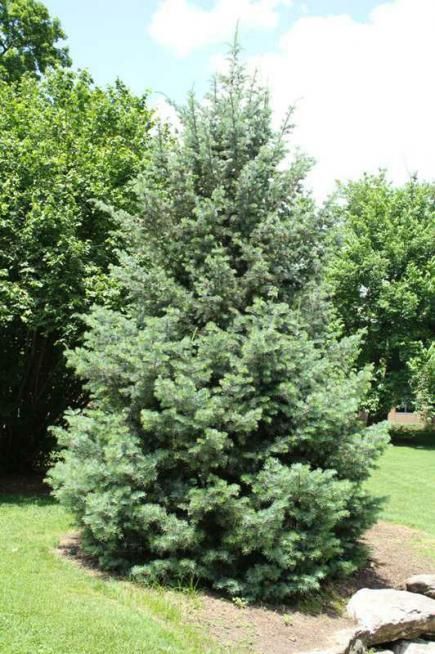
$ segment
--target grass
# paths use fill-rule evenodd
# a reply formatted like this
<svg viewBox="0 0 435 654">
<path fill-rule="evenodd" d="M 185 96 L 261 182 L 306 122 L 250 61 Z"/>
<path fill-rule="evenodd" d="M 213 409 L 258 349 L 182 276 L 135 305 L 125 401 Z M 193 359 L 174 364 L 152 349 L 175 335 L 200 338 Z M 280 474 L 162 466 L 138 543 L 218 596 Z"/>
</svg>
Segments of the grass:
<svg viewBox="0 0 435 654">
<path fill-rule="evenodd" d="M 195 610 L 195 598 L 184 594 L 156 589 L 146 589 L 125 581 L 98 577 L 56 554 L 55 548 L 60 538 L 72 528 L 68 514 L 49 497 L 0 496 L 0 654 L 130 654 L 217 654 L 220 649 L 214 645 L 207 634 L 201 634 L 186 623 L 185 612 Z M 418 529 L 429 538 L 433 548 L 435 533 L 435 443 L 413 441 L 413 443 L 391 446 L 382 458 L 380 466 L 368 483 L 372 493 L 387 497 L 381 518 Z"/>
<path fill-rule="evenodd" d="M 417 439 L 409 444 L 391 445 L 381 459 L 380 466 L 373 475 L 368 484 L 369 488 L 374 494 L 386 497 L 381 519 L 419 529 L 435 538 L 435 442 L 425 441 Z"/>
<path fill-rule="evenodd" d="M 218 651 L 207 637 L 186 624 L 182 609 L 195 600 L 178 593 L 142 588 L 128 582 L 94 576 L 69 561 L 63 559 L 53 551 L 61 536 L 71 529 L 70 519 L 63 509 L 50 499 L 13 496 L 0 496 L 0 653 L 5 654 L 214 654 Z"/>
</svg>

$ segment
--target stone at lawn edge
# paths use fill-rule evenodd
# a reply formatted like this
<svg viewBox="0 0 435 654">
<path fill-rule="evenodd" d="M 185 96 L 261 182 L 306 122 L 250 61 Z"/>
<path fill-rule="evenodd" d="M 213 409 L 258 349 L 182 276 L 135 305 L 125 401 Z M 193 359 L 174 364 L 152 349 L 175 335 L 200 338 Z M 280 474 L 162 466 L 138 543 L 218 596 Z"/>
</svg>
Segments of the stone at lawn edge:
<svg viewBox="0 0 435 654">
<path fill-rule="evenodd" d="M 420 575 L 415 575 L 409 578 L 405 581 L 404 585 L 407 591 L 415 593 L 423 594 L 435 600 L 435 574 L 418 574 Z"/>
<path fill-rule="evenodd" d="M 356 636 L 368 645 L 373 645 L 391 642 L 402 638 L 409 639 L 415 638 L 425 634 L 435 634 L 435 600 L 418 594 L 390 589 L 361 589 L 350 600 L 347 607 L 348 615 L 358 622 Z"/>
<path fill-rule="evenodd" d="M 394 644 L 394 654 L 435 654 L 435 642 L 433 641 L 424 640 L 410 641 L 402 640 Z"/>
</svg>

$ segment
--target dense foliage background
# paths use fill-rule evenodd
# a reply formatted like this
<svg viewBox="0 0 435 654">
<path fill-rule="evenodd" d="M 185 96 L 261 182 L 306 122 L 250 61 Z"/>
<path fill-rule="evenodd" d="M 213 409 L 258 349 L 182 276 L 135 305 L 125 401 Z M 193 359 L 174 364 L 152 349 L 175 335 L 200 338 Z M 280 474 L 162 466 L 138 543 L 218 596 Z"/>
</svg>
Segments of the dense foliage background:
<svg viewBox="0 0 435 654">
<path fill-rule="evenodd" d="M 66 407 L 80 403 L 81 386 L 65 366 L 64 349 L 74 345 L 83 327 L 77 315 L 84 312 L 97 297 L 101 302 L 109 288 L 106 275 L 116 241 L 111 232 L 114 226 L 111 216 L 96 203 L 94 199 L 102 199 L 121 208 L 132 208 L 134 197 L 130 182 L 143 170 L 146 163 L 152 117 L 144 97 L 134 97 L 121 82 L 106 90 L 96 87 L 87 72 L 76 74 L 61 68 L 39 82 L 32 76 L 24 76 L 20 83 L 0 82 L 0 382 L 0 460 L 4 466 L 28 466 L 46 446 L 47 425 L 55 423 Z"/>
<path fill-rule="evenodd" d="M 288 123 L 278 133 L 272 130 L 268 93 L 239 66 L 236 49 L 228 73 L 217 79 L 203 104 L 192 97 L 180 116 L 183 128 L 174 144 L 161 142 L 141 181 L 141 210 L 129 219 L 121 216 L 128 244 L 113 275 L 126 297 L 121 310 L 96 306 L 88 317 L 85 344 L 70 354 L 70 361 L 90 392 L 91 402 L 85 410 L 67 414 L 68 428 L 56 430 L 65 454 L 49 475 L 57 497 L 74 513 L 83 532 L 83 547 L 108 568 L 121 570 L 148 582 L 176 582 L 194 579 L 233 596 L 277 601 L 318 588 L 324 578 L 353 571 L 359 561 L 358 537 L 374 519 L 376 503 L 362 487 L 386 441 L 382 427 L 368 431 L 356 417 L 368 385 L 369 370 L 356 368 L 358 337 L 335 338 L 332 311 L 323 294 L 322 275 L 329 227 L 302 185 L 308 162 L 301 157 L 284 166 Z"/>
<path fill-rule="evenodd" d="M 416 403 L 418 408 L 429 416 L 433 408 L 434 368 L 433 351 L 429 351 L 435 331 L 435 185 L 414 180 L 397 189 L 381 174 L 367 177 L 343 187 L 333 210 L 341 230 L 342 246 L 336 249 L 330 271 L 335 303 L 347 335 L 363 332 L 362 348 L 359 359 L 360 365 L 370 363 L 374 364 L 375 380 L 367 406 L 372 421 L 385 418 L 391 408 L 405 401 L 411 407 Z"/>
<path fill-rule="evenodd" d="M 0 79 L 9 82 L 17 81 L 26 73 L 38 77 L 48 69 L 56 65 L 67 66 L 71 63 L 67 48 L 57 43 L 65 39 L 65 35 L 57 18 L 51 18 L 45 5 L 36 0 L 0 0 Z"/>
</svg>

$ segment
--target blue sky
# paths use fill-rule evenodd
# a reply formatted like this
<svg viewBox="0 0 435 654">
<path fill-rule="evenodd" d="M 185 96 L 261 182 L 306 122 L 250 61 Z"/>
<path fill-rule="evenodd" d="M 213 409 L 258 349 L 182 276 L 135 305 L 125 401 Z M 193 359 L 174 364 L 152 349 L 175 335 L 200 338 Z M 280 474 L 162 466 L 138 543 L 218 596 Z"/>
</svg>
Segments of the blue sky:
<svg viewBox="0 0 435 654">
<path fill-rule="evenodd" d="M 118 76 L 131 86 L 138 93 L 147 88 L 164 93 L 179 102 L 193 85 L 202 91 L 211 74 L 210 55 L 225 51 L 225 42 L 213 44 L 182 58 L 175 57 L 172 51 L 153 40 L 147 30 L 161 0 L 62 0 L 44 0 L 52 15 L 59 17 L 68 36 L 68 42 L 74 63 L 78 67 L 89 69 L 98 83 L 108 83 Z M 278 8 L 279 24 L 271 30 L 249 29 L 244 27 L 242 18 L 241 33 L 246 54 L 259 54 L 272 50 L 280 36 L 303 15 L 326 15 L 349 14 L 357 20 L 366 20 L 372 8 L 379 4 L 379 0 L 309 0 L 305 2 L 295 1 L 291 6 Z M 197 0 L 194 4 L 205 9 L 213 7 L 213 0 Z"/>
<path fill-rule="evenodd" d="M 122 0 L 44 0 L 51 13 L 59 17 L 67 34 L 70 51 L 76 67 L 88 68 L 98 84 L 106 84 L 119 77 L 138 93 L 150 88 L 159 111 L 165 112 L 164 95 L 179 103 L 193 86 L 201 95 L 213 73 L 222 66 L 227 44 L 239 19 L 241 39 L 247 64 L 258 69 L 271 89 L 274 114 L 276 121 L 291 104 L 296 106 L 295 118 L 296 126 L 291 142 L 317 161 L 308 183 L 320 199 L 333 190 L 336 179 L 352 179 L 384 167 L 394 182 L 403 183 L 413 174 L 432 180 L 435 175 L 435 86 L 431 83 L 435 61 L 435 0 Z"/>
</svg>

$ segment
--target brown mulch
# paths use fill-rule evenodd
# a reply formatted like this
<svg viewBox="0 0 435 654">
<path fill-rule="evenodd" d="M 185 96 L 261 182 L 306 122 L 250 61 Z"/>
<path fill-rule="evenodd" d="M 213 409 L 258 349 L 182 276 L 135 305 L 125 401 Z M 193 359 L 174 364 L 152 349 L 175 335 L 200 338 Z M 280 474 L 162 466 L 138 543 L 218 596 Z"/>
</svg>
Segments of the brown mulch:
<svg viewBox="0 0 435 654">
<path fill-rule="evenodd" d="M 204 634 L 204 642 L 210 643 L 210 635 L 229 654 L 295 654 L 317 650 L 324 651 L 335 646 L 338 632 L 352 628 L 353 624 L 345 615 L 346 600 L 360 588 L 400 588 L 406 578 L 414 574 L 426 572 L 435 572 L 435 559 L 425 554 L 420 546 L 429 543 L 421 532 L 403 526 L 380 522 L 367 533 L 365 539 L 371 553 L 368 565 L 350 580 L 320 595 L 318 601 L 313 601 L 297 608 L 283 607 L 279 609 L 259 606 L 246 606 L 241 608 L 233 602 L 201 592 L 193 610 L 191 603 L 186 603 L 186 619 L 198 627 Z M 59 545 L 58 553 L 73 560 L 94 575 L 105 576 L 96 567 L 93 561 L 80 553 L 80 539 L 78 533 L 66 535 Z"/>
<path fill-rule="evenodd" d="M 320 595 L 318 602 L 312 602 L 298 608 L 284 607 L 280 609 L 258 606 L 248 606 L 240 608 L 234 603 L 209 594 L 200 593 L 193 612 L 191 604 L 186 613 L 186 619 L 198 626 L 204 633 L 205 642 L 209 642 L 208 634 L 232 654 L 294 654 L 315 650 L 325 650 L 335 644 L 337 632 L 350 628 L 353 623 L 343 615 L 347 599 L 360 588 L 400 588 L 406 578 L 414 574 L 429 572 L 435 573 L 435 559 L 424 553 L 423 547 L 435 549 L 435 541 L 416 530 L 390 523 L 380 522 L 367 532 L 365 540 L 371 553 L 368 565 L 348 582 L 330 590 L 330 595 Z M 11 476 L 0 476 L 0 493 L 30 495 L 48 494 L 49 490 L 43 483 L 41 476 Z M 57 551 L 61 555 L 69 558 L 95 575 L 107 576 L 96 567 L 94 562 L 80 551 L 80 539 L 78 534 L 69 534 L 62 540 Z"/>
</svg>

